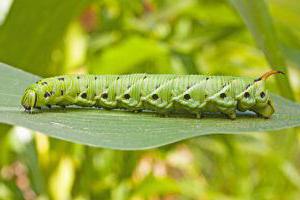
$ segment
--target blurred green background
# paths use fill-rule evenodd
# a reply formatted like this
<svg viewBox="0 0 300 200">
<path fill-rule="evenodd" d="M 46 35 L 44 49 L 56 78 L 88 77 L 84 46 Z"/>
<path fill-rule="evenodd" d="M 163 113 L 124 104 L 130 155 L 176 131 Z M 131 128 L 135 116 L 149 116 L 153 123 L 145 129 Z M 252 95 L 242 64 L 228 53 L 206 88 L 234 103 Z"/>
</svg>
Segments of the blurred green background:
<svg viewBox="0 0 300 200">
<path fill-rule="evenodd" d="M 139 72 L 189 74 L 233 75 L 256 77 L 273 67 L 288 71 L 286 82 L 275 82 L 275 78 L 268 80 L 268 87 L 274 92 L 292 99 L 300 100 L 300 5 L 298 0 L 246 0 L 62 0 L 0 0 L 0 61 L 44 77 L 68 73 L 122 74 Z M 137 151 L 119 151 L 89 147 L 50 138 L 44 135 L 23 128 L 0 125 L 0 199 L 81 200 L 89 199 L 138 200 L 148 199 L 153 200 L 245 200 L 249 199 L 283 200 L 300 199 L 300 166 L 299 129 L 291 129 L 269 133 L 251 133 L 243 135 L 226 135 L 204 136 L 151 150 Z"/>
</svg>

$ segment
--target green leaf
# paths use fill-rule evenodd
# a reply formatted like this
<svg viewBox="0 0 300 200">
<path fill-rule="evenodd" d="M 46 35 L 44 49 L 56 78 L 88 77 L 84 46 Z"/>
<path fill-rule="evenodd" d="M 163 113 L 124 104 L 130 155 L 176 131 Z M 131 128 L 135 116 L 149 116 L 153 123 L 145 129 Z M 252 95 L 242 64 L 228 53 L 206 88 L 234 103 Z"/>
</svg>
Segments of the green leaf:
<svg viewBox="0 0 300 200">
<path fill-rule="evenodd" d="M 162 73 L 168 71 L 169 60 L 168 59 L 168 51 L 166 47 L 155 40 L 143 38 L 138 36 L 132 36 L 118 44 L 104 50 L 100 56 L 96 56 L 91 59 L 89 68 L 91 73 L 112 74 L 118 74 L 123 72 L 138 71 L 145 71 L 145 67 L 142 68 L 138 66 L 145 66 L 145 63 L 150 62 L 151 64 L 151 68 L 155 68 L 157 71 Z"/>
<path fill-rule="evenodd" d="M 10 64 L 41 75 L 53 74 L 62 69 L 57 69 L 49 65 L 53 60 L 54 55 L 53 52 L 62 41 L 66 30 L 69 24 L 80 12 L 90 0 L 50 0 L 46 1 L 28 0 L 24 1 L 20 0 L 15 0 L 12 4 L 11 8 L 3 24 L 0 28 L 0 61 Z"/>
<path fill-rule="evenodd" d="M 169 194 L 179 193 L 180 192 L 180 188 L 178 184 L 174 179 L 168 178 L 157 178 L 152 175 L 148 175 L 135 189 L 134 194 L 134 196 L 138 196 L 147 197 L 152 196 L 156 194 L 160 195 Z"/>
<path fill-rule="evenodd" d="M 264 53 L 268 61 L 273 69 L 284 71 L 287 71 L 286 63 L 281 51 L 275 29 L 273 25 L 272 19 L 269 13 L 268 8 L 264 0 L 230 0 L 230 1 L 240 14 L 246 24 L 248 28 L 251 32 L 258 46 Z M 292 90 L 287 76 L 283 77 L 275 77 L 280 93 L 287 98 L 294 99 Z"/>
<path fill-rule="evenodd" d="M 10 156 L 8 152 L 9 147 L 8 149 L 9 144 L 8 139 L 7 140 L 9 134 L 8 134 L 11 127 L 10 125 L 0 123 L 0 138 L 1 136 L 0 145 L 0 166 L 5 164 L 8 163 Z M 1 196 L 0 194 L 0 198 L 1 200 Z"/>
<path fill-rule="evenodd" d="M 266 131 L 277 130 L 292 127 L 296 127 L 300 125 L 300 105 L 275 95 L 273 96 L 277 112 L 268 120 L 257 117 L 251 113 L 240 114 L 236 120 L 230 120 L 219 115 L 215 116 L 208 116 L 202 119 L 198 119 L 182 117 L 176 117 L 162 118 L 153 113 L 143 113 L 137 114 L 124 111 L 111 111 L 99 110 L 91 108 L 80 108 L 76 107 L 64 109 L 54 108 L 50 110 L 45 109 L 41 112 L 33 114 L 26 113 L 19 103 L 24 90 L 27 86 L 40 78 L 37 76 L 27 73 L 4 64 L 0 64 L 0 122 L 15 125 L 23 126 L 38 131 L 42 132 L 50 136 L 73 142 L 96 146 L 118 149 L 142 149 L 156 147 L 189 138 L 202 135 L 221 133 L 226 133 L 237 134 L 245 132 Z"/>
</svg>

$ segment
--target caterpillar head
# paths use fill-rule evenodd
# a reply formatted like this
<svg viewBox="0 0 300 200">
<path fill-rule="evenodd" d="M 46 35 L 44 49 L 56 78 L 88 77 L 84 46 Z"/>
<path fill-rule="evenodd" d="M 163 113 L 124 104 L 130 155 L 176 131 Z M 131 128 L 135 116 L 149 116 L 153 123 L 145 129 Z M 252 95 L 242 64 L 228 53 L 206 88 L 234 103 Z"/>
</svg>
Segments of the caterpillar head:
<svg viewBox="0 0 300 200">
<path fill-rule="evenodd" d="M 22 98 L 21 103 L 23 107 L 24 107 L 26 111 L 29 111 L 36 106 L 37 99 L 37 95 L 36 91 L 30 88 L 27 88 Z"/>
</svg>

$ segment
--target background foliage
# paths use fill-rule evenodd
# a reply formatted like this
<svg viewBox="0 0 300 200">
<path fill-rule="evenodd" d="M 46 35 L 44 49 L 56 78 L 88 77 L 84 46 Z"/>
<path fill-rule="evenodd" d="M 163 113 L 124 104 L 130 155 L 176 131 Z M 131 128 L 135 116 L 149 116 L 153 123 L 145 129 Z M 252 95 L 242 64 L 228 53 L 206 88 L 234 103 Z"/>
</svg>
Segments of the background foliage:
<svg viewBox="0 0 300 200">
<path fill-rule="evenodd" d="M 41 76 L 50 76 L 63 73 L 128 73 L 137 72 L 189 74 L 194 73 L 234 75 L 257 77 L 271 67 L 289 71 L 286 80 L 269 81 L 269 88 L 273 91 L 289 98 L 299 100 L 300 36 L 300 4 L 295 0 L 269 0 L 265 2 L 260 0 L 184 0 L 63 0 L 27 0 L 0 0 L 0 61 L 4 62 Z M 261 199 L 300 199 L 299 130 L 292 129 L 269 134 L 256 133 L 241 136 L 229 135 L 206 136 L 147 151 L 118 151 L 88 147 L 49 138 L 44 135 L 20 128 L 1 125 L 0 130 L 0 199 L 135 199 Z"/>
</svg>

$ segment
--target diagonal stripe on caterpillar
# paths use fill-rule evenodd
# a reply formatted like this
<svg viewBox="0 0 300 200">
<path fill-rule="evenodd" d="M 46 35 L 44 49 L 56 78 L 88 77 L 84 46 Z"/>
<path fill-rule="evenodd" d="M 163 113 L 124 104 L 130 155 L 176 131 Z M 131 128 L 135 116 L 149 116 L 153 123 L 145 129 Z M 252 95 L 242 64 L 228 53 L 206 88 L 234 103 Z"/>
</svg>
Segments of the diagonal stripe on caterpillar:
<svg viewBox="0 0 300 200">
<path fill-rule="evenodd" d="M 30 86 L 26 89 L 21 101 L 21 103 L 25 110 L 30 112 L 35 108 L 40 108 L 46 106 L 58 105 L 64 107 L 70 105 L 76 105 L 84 107 L 99 107 L 107 109 L 116 109 L 120 108 L 132 111 L 151 110 L 162 114 L 181 112 L 185 112 L 194 114 L 199 118 L 203 112 L 222 112 L 232 119 L 236 119 L 236 110 L 243 111 L 249 110 L 254 112 L 263 117 L 268 118 L 275 112 L 274 107 L 268 92 L 265 88 L 265 80 L 271 75 L 283 72 L 279 71 L 272 70 L 257 79 L 227 76 L 182 75 L 135 74 L 127 75 L 67 75 L 43 79 Z"/>
</svg>

